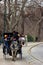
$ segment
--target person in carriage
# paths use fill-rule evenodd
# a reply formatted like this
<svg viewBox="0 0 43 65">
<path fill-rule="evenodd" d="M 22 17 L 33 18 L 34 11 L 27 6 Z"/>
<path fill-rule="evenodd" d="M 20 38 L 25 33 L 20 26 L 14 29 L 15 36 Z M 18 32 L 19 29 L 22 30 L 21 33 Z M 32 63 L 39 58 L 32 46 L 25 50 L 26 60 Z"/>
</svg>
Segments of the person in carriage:
<svg viewBox="0 0 43 65">
<path fill-rule="evenodd" d="M 12 55 L 11 53 L 11 49 L 10 48 L 11 42 L 10 37 L 11 39 L 10 35 L 12 34 L 8 33 L 4 33 L 4 38 L 3 49 L 3 54 L 6 55 L 6 52 L 8 53 L 7 54 Z M 7 48 L 7 51 L 6 50 Z"/>
<path fill-rule="evenodd" d="M 17 41 L 17 45 L 18 49 L 16 55 L 19 54 L 20 54 L 21 60 L 22 58 L 22 46 L 19 40 L 20 35 L 17 31 L 13 31 L 13 35 L 12 42 L 15 41 Z"/>
<path fill-rule="evenodd" d="M 18 44 L 17 45 L 19 49 L 17 50 L 17 54 L 20 54 L 21 60 L 22 58 L 22 44 L 23 46 L 25 42 L 25 38 L 22 34 L 18 34 L 20 33 L 16 31 L 13 31 L 13 39 L 17 41 Z"/>
</svg>

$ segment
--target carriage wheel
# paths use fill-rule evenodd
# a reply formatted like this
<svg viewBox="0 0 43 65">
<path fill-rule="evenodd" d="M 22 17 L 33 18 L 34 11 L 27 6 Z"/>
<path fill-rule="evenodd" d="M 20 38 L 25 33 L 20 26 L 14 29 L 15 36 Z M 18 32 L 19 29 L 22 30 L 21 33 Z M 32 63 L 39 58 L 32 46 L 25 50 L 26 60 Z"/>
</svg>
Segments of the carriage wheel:
<svg viewBox="0 0 43 65">
<path fill-rule="evenodd" d="M 7 59 L 7 48 L 4 49 L 4 54 L 3 55 L 4 59 Z"/>
</svg>

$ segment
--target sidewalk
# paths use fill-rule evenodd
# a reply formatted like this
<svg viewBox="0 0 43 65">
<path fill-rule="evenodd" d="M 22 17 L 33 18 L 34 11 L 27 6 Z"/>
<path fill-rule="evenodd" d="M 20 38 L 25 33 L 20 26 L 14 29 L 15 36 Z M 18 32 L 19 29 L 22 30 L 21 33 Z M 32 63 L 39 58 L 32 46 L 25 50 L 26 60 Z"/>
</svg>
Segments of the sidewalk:
<svg viewBox="0 0 43 65">
<path fill-rule="evenodd" d="M 25 45 L 22 46 L 31 46 L 39 44 L 43 44 L 43 42 L 26 42 Z"/>
</svg>

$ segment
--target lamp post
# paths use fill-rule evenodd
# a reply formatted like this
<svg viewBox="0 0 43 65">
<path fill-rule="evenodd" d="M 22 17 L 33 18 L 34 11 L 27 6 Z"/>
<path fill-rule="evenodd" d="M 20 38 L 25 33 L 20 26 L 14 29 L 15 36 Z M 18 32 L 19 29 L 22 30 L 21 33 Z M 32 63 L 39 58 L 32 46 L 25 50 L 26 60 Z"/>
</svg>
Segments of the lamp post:
<svg viewBox="0 0 43 65">
<path fill-rule="evenodd" d="M 6 0 L 4 0 L 4 27 L 3 32 L 6 32 Z M 0 0 L 1 3 L 2 0 Z"/>
<path fill-rule="evenodd" d="M 4 27 L 3 31 L 4 33 L 6 30 L 6 0 L 4 0 Z M 2 43 L 4 41 L 3 38 L 3 33 L 2 34 Z M 0 0 L 1 3 L 2 0 Z"/>
<path fill-rule="evenodd" d="M 4 0 L 4 34 L 6 31 L 6 0 Z"/>
<path fill-rule="evenodd" d="M 6 20 L 7 20 L 7 15 L 6 14 L 8 14 L 8 19 L 9 19 L 9 32 L 11 32 L 11 19 L 13 19 L 11 18 L 11 7 L 10 7 L 10 4 L 13 0 L 4 0 L 4 32 L 7 32 L 8 28 L 6 29 L 6 25 L 8 24 L 6 22 L 7 22 Z M 8 10 L 8 13 L 7 13 L 7 10 Z M 8 5 L 6 6 L 6 4 Z M 8 2 L 8 3 L 7 3 Z M 8 7 L 8 8 L 7 8 Z"/>
</svg>

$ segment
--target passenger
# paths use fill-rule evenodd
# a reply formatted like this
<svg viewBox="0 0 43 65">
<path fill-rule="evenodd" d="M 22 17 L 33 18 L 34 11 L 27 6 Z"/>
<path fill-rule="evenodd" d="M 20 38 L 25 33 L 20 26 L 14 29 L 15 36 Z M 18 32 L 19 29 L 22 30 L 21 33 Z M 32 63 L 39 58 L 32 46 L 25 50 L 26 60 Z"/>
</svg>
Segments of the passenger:
<svg viewBox="0 0 43 65">
<path fill-rule="evenodd" d="M 17 42 L 18 42 L 17 46 L 18 46 L 17 54 L 20 54 L 22 59 L 22 46 L 20 42 L 19 41 L 20 34 L 18 32 L 14 31 L 13 33 L 13 37 L 16 38 Z"/>
<path fill-rule="evenodd" d="M 7 40 L 8 36 L 6 34 L 4 37 L 4 43 L 7 48 L 8 48 L 8 41 Z"/>
<path fill-rule="evenodd" d="M 11 41 L 10 37 L 11 39 L 10 34 L 7 39 L 8 41 L 9 49 L 11 44 Z"/>
<path fill-rule="evenodd" d="M 5 53 L 5 48 L 9 49 L 8 48 L 8 44 L 7 37 L 9 36 L 5 35 L 4 34 L 4 39 L 3 50 L 4 55 Z"/>
<path fill-rule="evenodd" d="M 19 49 L 21 48 L 21 43 L 19 41 L 20 34 L 18 32 L 14 31 L 13 33 L 13 37 L 15 40 L 15 37 L 17 42 L 19 43 L 17 44 Z"/>
<path fill-rule="evenodd" d="M 19 39 L 20 43 L 24 45 L 25 41 L 25 39 L 24 35 L 20 35 Z"/>
<path fill-rule="evenodd" d="M 10 45 L 11 45 L 10 41 L 10 37 L 7 35 L 4 36 L 4 40 L 3 51 L 4 55 L 5 53 L 5 48 L 7 48 L 7 53 L 9 53 L 9 55 L 12 55 Z"/>
<path fill-rule="evenodd" d="M 13 31 L 13 37 L 16 38 L 16 39 L 19 44 L 19 33 L 15 31 Z"/>
</svg>

